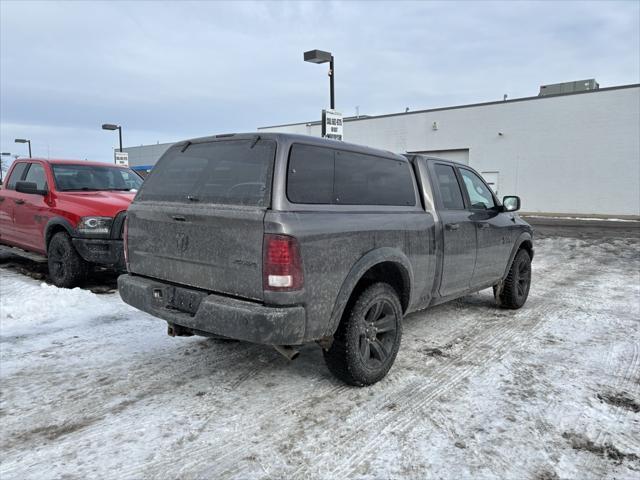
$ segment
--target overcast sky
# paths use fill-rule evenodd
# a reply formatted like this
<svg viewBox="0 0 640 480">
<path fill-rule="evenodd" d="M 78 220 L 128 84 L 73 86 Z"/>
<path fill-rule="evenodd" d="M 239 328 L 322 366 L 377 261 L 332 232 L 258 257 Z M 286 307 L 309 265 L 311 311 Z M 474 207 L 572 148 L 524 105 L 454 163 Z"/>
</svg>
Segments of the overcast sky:
<svg viewBox="0 0 640 480">
<path fill-rule="evenodd" d="M 211 134 L 253 130 L 262 126 L 319 119 L 321 109 L 328 106 L 327 67 L 303 62 L 302 52 L 314 48 L 332 51 L 336 59 L 336 106 L 345 115 L 353 115 L 358 105 L 362 114 L 379 114 L 502 99 L 536 95 L 540 84 L 595 78 L 604 87 L 640 82 L 640 2 L 411 2 L 256 3 L 246 2 L 37 2 L 0 0 L 0 147 L 3 152 L 26 154 L 26 145 L 12 143 L 15 137 L 31 138 L 34 156 L 111 160 L 118 133 L 100 130 L 102 122 L 122 124 L 125 146 L 172 141 Z"/>
</svg>

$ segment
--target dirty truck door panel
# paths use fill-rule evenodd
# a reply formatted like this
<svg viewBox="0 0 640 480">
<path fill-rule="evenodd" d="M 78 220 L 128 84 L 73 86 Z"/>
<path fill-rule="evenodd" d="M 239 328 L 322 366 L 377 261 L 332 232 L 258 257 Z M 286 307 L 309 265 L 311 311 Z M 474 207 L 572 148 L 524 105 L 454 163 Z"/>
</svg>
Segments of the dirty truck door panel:
<svg viewBox="0 0 640 480">
<path fill-rule="evenodd" d="M 14 207 L 14 225 L 15 233 L 21 244 L 30 249 L 42 253 L 46 253 L 46 248 L 44 242 L 43 230 L 47 223 L 49 216 L 48 212 L 50 207 L 47 203 L 48 196 L 44 195 L 15 192 L 17 204 Z M 29 166 L 24 181 L 36 183 L 38 189 L 43 191 L 48 189 L 48 184 L 45 170 L 42 164 L 33 162 Z"/>
<path fill-rule="evenodd" d="M 489 188 L 480 177 L 470 170 L 465 168 L 459 168 L 464 191 L 470 208 L 473 213 L 471 218 L 477 229 L 477 255 L 475 268 L 471 282 L 472 286 L 485 284 L 489 281 L 500 279 L 504 273 L 512 245 L 512 219 L 513 215 L 500 212 L 497 207 L 497 203 Z"/>
<path fill-rule="evenodd" d="M 13 212 L 14 204 L 12 194 L 16 192 L 4 189 L 0 189 L 0 240 L 8 242 L 12 242 L 15 241 L 13 233 Z"/>
<path fill-rule="evenodd" d="M 470 289 L 470 280 L 473 274 L 476 257 L 476 227 L 471 217 L 473 212 L 466 210 L 460 185 L 453 166 L 442 163 L 435 163 L 431 166 L 435 187 L 438 192 L 437 201 L 442 227 L 443 264 L 439 294 L 444 297 Z"/>
<path fill-rule="evenodd" d="M 7 177 L 4 180 L 4 184 L 0 192 L 0 239 L 4 242 L 12 244 L 18 244 L 18 239 L 15 231 L 14 212 L 19 193 L 15 191 L 15 184 L 19 181 L 21 181 L 28 166 L 27 162 L 15 162 Z"/>
</svg>

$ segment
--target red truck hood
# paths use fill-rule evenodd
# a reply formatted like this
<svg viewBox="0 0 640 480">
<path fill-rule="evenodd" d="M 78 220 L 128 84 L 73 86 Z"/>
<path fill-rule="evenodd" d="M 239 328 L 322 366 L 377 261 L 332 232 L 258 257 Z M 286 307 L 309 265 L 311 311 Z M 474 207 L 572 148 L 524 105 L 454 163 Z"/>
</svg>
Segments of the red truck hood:
<svg viewBox="0 0 640 480">
<path fill-rule="evenodd" d="M 114 216 L 123 210 L 127 210 L 134 197 L 136 192 L 108 191 L 100 191 L 96 192 L 57 192 L 57 202 L 60 204 L 65 203 L 65 209 L 72 211 L 79 216 L 86 216 L 90 215 L 103 216 Z"/>
</svg>

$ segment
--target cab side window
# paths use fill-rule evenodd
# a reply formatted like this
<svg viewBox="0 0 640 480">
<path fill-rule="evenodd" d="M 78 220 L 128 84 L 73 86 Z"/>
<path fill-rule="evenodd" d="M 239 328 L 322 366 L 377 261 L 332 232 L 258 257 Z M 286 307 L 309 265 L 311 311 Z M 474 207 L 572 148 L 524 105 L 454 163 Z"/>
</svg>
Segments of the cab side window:
<svg viewBox="0 0 640 480">
<path fill-rule="evenodd" d="M 28 171 L 24 181 L 36 183 L 38 190 L 48 190 L 45 171 L 42 165 L 37 163 L 31 163 Z"/>
<path fill-rule="evenodd" d="M 490 209 L 496 206 L 490 190 L 478 176 L 469 170 L 462 168 L 460 170 L 470 201 L 472 209 Z"/>
<path fill-rule="evenodd" d="M 22 180 L 23 173 L 28 166 L 28 163 L 24 162 L 20 162 L 15 165 L 10 176 L 7 181 L 6 186 L 7 189 L 15 190 L 15 185 L 17 182 Z"/>
<path fill-rule="evenodd" d="M 287 198 L 294 203 L 311 204 L 409 206 L 416 206 L 415 192 L 410 165 L 405 161 L 372 155 L 301 144 L 294 144 L 291 149 L 287 177 Z"/>
<path fill-rule="evenodd" d="M 287 195 L 289 200 L 294 203 L 309 204 L 331 204 L 333 195 L 334 171 L 334 150 L 314 146 L 299 144 L 295 144 L 291 147 L 287 179 Z"/>
<path fill-rule="evenodd" d="M 441 164 L 436 164 L 434 167 L 439 191 L 443 206 L 444 209 L 455 210 L 464 210 L 464 205 L 463 196 L 453 166 Z"/>
</svg>

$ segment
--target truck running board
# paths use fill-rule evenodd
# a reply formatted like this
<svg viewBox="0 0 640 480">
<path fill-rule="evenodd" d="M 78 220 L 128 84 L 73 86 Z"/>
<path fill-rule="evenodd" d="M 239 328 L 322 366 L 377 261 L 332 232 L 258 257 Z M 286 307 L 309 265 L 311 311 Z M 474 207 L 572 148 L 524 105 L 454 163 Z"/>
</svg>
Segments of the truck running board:
<svg viewBox="0 0 640 480">
<path fill-rule="evenodd" d="M 4 245 L 0 245 L 0 253 L 6 254 L 10 254 L 15 255 L 26 258 L 35 262 L 42 263 L 47 263 L 47 258 L 43 255 L 23 250 L 17 247 L 12 247 Z"/>
</svg>

